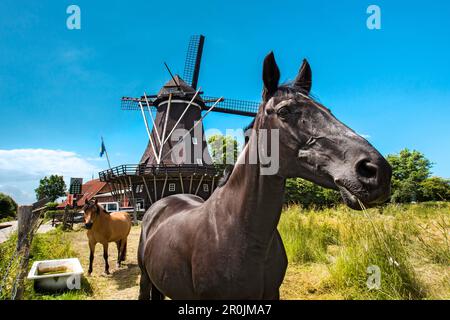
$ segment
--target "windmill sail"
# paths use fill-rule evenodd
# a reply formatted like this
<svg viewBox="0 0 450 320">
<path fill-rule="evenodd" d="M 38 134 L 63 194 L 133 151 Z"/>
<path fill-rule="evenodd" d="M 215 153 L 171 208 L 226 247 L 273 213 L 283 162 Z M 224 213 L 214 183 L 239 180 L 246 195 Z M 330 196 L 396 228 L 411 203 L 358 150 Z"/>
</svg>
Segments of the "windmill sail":
<svg viewBox="0 0 450 320">
<path fill-rule="evenodd" d="M 183 76 L 183 80 L 187 82 L 192 88 L 197 89 L 198 80 L 203 49 L 204 42 L 205 38 L 203 35 L 193 35 L 190 39 L 186 56 L 184 72 Z"/>
<path fill-rule="evenodd" d="M 214 112 L 220 112 L 224 113 L 240 115 L 254 117 L 257 113 L 260 105 L 258 102 L 242 100 L 230 99 L 224 98 L 223 101 L 219 102 L 215 108 Z M 208 107 L 214 103 L 218 98 L 207 96 L 201 96 L 205 102 L 206 107 Z"/>
</svg>

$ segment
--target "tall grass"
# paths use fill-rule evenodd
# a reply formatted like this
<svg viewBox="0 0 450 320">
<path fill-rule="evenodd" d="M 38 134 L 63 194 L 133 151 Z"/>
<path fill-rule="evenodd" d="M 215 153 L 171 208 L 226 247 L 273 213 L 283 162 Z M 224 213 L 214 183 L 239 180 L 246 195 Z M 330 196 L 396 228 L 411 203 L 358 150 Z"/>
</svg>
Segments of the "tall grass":
<svg viewBox="0 0 450 320">
<path fill-rule="evenodd" d="M 288 208 L 283 212 L 279 226 L 279 230 L 282 235 L 289 261 L 301 263 L 316 262 L 326 262 L 328 257 L 327 254 L 327 249 L 329 245 L 333 245 L 338 243 L 338 231 L 333 225 L 331 217 L 325 214 L 321 215 L 314 215 L 312 209 L 301 213 L 298 206 L 293 206 Z"/>
<path fill-rule="evenodd" d="M 375 216 L 376 213 L 370 213 L 366 216 L 362 217 L 355 214 L 346 214 L 343 218 L 343 223 L 339 225 L 340 232 L 343 245 L 335 262 L 330 268 L 330 283 L 336 288 L 343 291 L 346 298 L 400 299 L 421 299 L 426 297 L 426 290 L 418 278 L 409 260 L 407 244 L 409 240 L 408 231 L 412 229 L 408 226 L 402 228 L 403 224 L 391 223 L 382 217 Z M 367 270 L 371 265 L 380 269 L 380 288 L 370 289 L 367 284 L 368 278 Z"/>
<path fill-rule="evenodd" d="M 325 282 L 328 289 L 337 292 L 346 299 L 422 299 L 432 297 L 417 271 L 416 264 L 434 263 L 444 266 L 449 264 L 450 251 L 448 235 L 449 230 L 450 204 L 424 204 L 422 205 L 389 205 L 380 209 L 370 209 L 367 213 L 353 211 L 343 206 L 331 209 L 319 210 L 305 210 L 297 206 L 288 207 L 284 211 L 280 220 L 279 229 L 285 245 L 289 261 L 295 263 L 324 263 L 328 267 L 329 275 Z M 380 271 L 380 288 L 369 289 L 367 282 L 369 277 L 368 266 L 376 266 Z"/>
</svg>

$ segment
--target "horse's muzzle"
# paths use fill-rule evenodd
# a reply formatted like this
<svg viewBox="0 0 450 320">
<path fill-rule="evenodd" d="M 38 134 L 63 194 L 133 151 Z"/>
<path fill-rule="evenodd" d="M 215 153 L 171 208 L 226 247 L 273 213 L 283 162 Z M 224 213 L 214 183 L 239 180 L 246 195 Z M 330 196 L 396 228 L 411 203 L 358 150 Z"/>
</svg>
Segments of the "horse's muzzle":
<svg viewBox="0 0 450 320">
<path fill-rule="evenodd" d="M 87 229 L 91 229 L 93 224 L 92 222 L 88 222 L 90 223 L 85 223 L 85 228 Z"/>
</svg>

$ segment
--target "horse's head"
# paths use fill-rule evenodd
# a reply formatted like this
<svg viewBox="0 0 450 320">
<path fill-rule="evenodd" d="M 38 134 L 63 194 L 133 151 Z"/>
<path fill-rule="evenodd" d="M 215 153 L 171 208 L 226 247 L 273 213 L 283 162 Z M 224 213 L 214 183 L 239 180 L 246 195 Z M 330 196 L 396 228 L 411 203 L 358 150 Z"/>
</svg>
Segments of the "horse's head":
<svg viewBox="0 0 450 320">
<path fill-rule="evenodd" d="M 84 211 L 84 218 L 85 226 L 87 229 L 91 229 L 97 217 L 100 212 L 100 209 L 96 198 L 94 201 L 90 201 L 86 200 L 82 210 Z"/>
<path fill-rule="evenodd" d="M 386 201 L 390 194 L 391 167 L 379 152 L 367 141 L 334 117 L 330 110 L 314 100 L 309 94 L 312 82 L 312 72 L 308 63 L 305 59 L 296 78 L 290 85 L 279 85 L 280 73 L 272 52 L 265 59 L 263 69 L 263 79 L 264 85 L 263 102 L 256 119 L 256 128 L 279 129 L 279 174 L 285 177 L 301 177 L 324 187 L 339 190 L 345 203 L 353 209 L 361 209 L 358 199 L 367 207 Z"/>
</svg>

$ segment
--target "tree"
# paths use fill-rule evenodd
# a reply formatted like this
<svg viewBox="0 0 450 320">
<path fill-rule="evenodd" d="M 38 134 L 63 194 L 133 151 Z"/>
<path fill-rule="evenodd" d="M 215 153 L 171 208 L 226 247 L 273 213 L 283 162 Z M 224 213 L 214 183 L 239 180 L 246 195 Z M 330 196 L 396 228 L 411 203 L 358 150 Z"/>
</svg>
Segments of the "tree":
<svg viewBox="0 0 450 320">
<path fill-rule="evenodd" d="M 17 212 L 17 208 L 18 206 L 16 202 L 9 196 L 5 194 L 1 193 L 0 194 L 0 219 L 11 218 L 15 217 Z"/>
<path fill-rule="evenodd" d="M 418 200 L 420 197 L 420 184 L 428 178 L 431 173 L 430 171 L 432 164 L 423 154 L 418 151 L 414 150 L 411 151 L 405 148 L 398 154 L 387 155 L 387 160 L 392 167 L 393 172 L 392 177 L 392 195 L 391 200 L 394 202 L 409 202 Z"/>
<path fill-rule="evenodd" d="M 235 163 L 237 159 L 238 153 L 238 141 L 231 136 L 225 136 L 218 134 L 208 137 L 208 144 L 210 148 L 213 164 L 220 166 L 227 164 L 231 165 Z"/>
<path fill-rule="evenodd" d="M 37 199 L 40 200 L 47 197 L 50 198 L 50 201 L 55 201 L 59 197 L 64 196 L 66 191 L 66 185 L 64 181 L 62 176 L 54 175 L 49 176 L 51 177 L 45 177 L 40 180 L 39 188 L 35 189 Z"/>
<path fill-rule="evenodd" d="M 295 203 L 300 204 L 305 207 L 315 206 L 320 207 L 331 206 L 339 203 L 341 198 L 339 192 L 329 189 L 323 188 L 311 182 L 298 178 L 294 178 L 290 179 L 287 179 L 286 183 L 285 196 L 285 203 Z"/>
<path fill-rule="evenodd" d="M 420 183 L 420 193 L 421 201 L 443 201 L 450 200 L 450 179 L 445 179 L 438 177 L 432 177 L 426 179 Z"/>
</svg>

